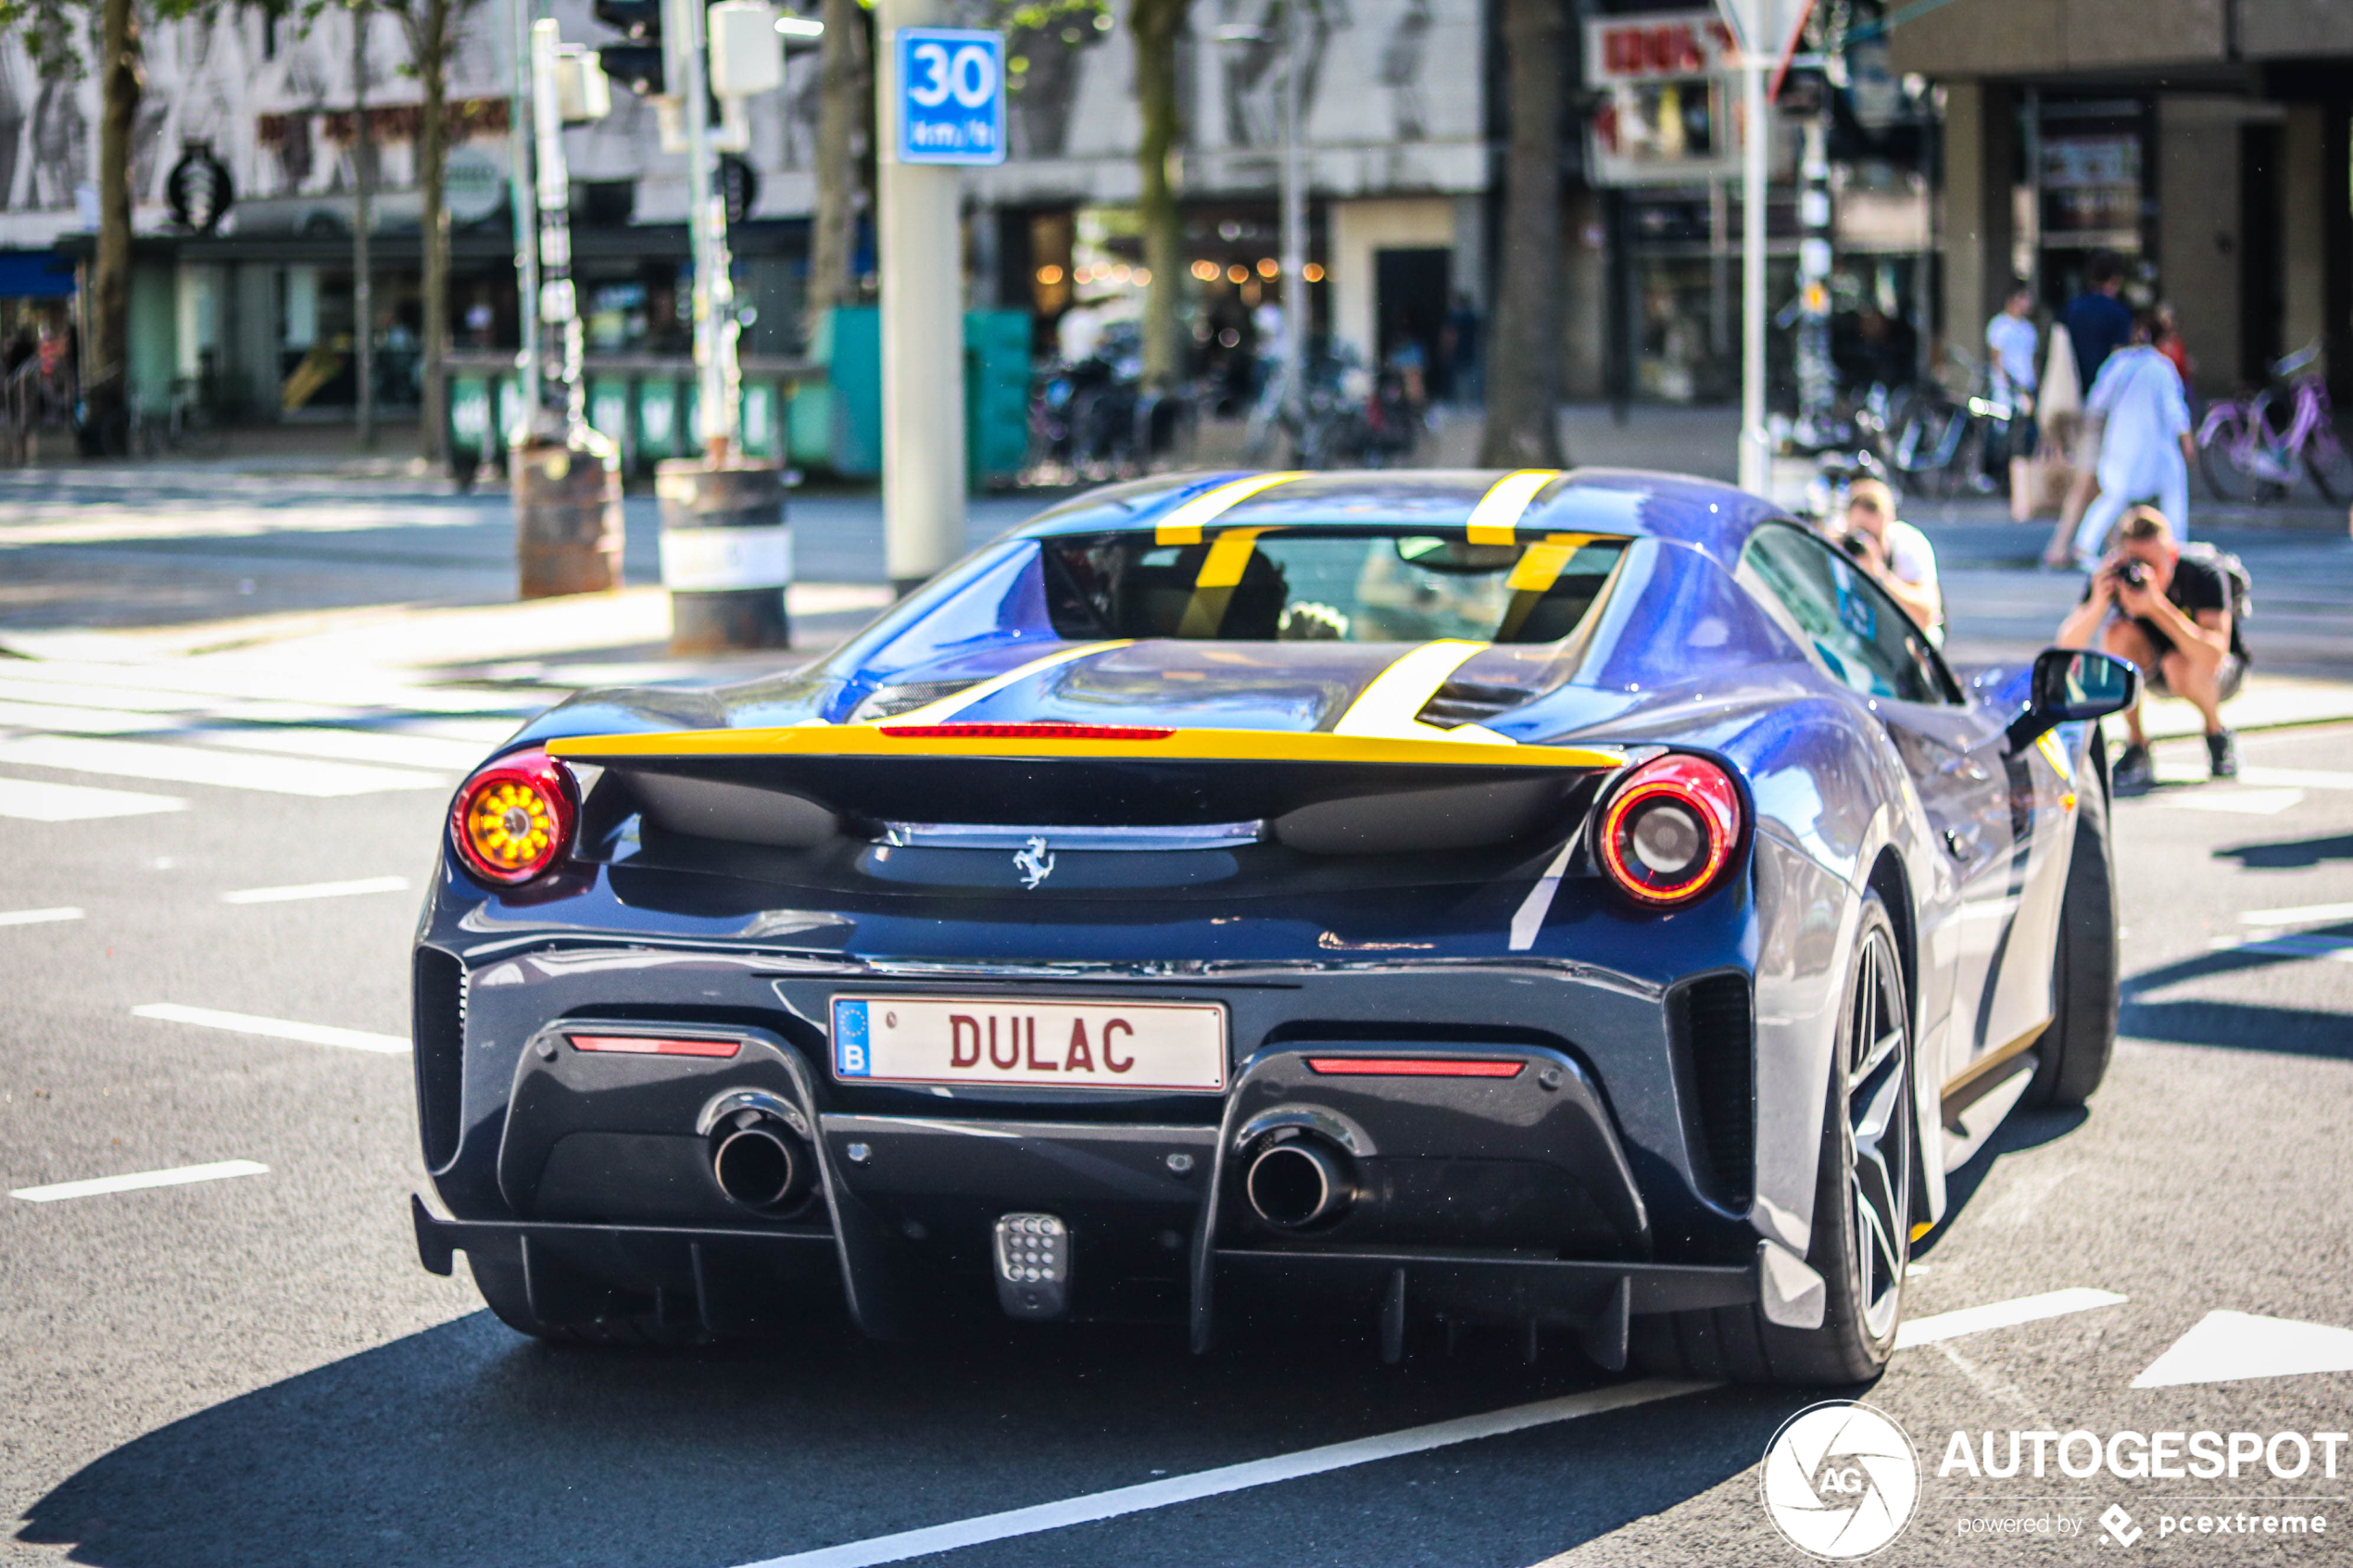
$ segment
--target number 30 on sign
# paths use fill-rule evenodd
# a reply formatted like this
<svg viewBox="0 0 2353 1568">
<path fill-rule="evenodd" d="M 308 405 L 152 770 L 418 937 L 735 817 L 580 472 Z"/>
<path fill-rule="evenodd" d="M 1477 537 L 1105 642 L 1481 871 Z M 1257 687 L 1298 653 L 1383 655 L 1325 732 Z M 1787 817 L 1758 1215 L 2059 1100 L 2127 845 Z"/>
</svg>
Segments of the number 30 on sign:
<svg viewBox="0 0 2353 1568">
<path fill-rule="evenodd" d="M 901 28 L 895 32 L 899 107 L 898 160 L 904 163 L 994 165 L 1004 161 L 1006 116 L 1003 37 L 989 31 Z"/>
</svg>

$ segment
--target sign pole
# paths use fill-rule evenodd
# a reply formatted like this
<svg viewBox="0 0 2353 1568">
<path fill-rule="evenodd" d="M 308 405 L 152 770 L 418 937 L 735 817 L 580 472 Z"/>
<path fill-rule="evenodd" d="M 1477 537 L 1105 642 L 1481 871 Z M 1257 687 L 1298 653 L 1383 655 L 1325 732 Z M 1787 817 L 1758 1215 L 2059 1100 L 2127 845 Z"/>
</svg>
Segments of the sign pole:
<svg viewBox="0 0 2353 1568">
<path fill-rule="evenodd" d="M 1742 425 L 1738 470 L 1740 486 L 1753 494 L 1766 495 L 1769 484 L 1770 445 L 1766 425 L 1766 209 L 1768 179 L 1767 72 L 1773 63 L 1771 57 L 1751 47 L 1743 53 L 1743 306 Z"/>
<path fill-rule="evenodd" d="M 1309 326 L 1307 284 L 1303 277 L 1306 249 L 1306 180 L 1302 161 L 1302 69 L 1305 48 L 1302 24 L 1302 5 L 1286 4 L 1283 21 L 1282 157 L 1280 168 L 1280 244 L 1283 290 L 1281 362 L 1284 410 L 1296 444 L 1303 442 L 1307 402 L 1305 349 Z"/>
<path fill-rule="evenodd" d="M 963 553 L 966 518 L 966 458 L 962 247 L 957 165 L 1001 162 L 1004 149 L 1004 54 L 1001 35 L 934 27 L 947 11 L 942 0 L 880 0 L 876 11 L 883 76 L 878 94 L 878 265 L 881 280 L 884 517 L 887 574 L 901 594 L 918 585 Z"/>
<path fill-rule="evenodd" d="M 539 290 L 536 196 L 532 167 L 533 130 L 531 79 L 532 0 L 513 0 L 510 8 L 513 84 L 510 113 L 510 188 L 518 274 L 518 319 L 521 345 L 516 360 L 523 433 L 528 433 L 540 401 L 537 307 Z M 494 395 L 492 423 L 497 425 L 497 401 Z"/>
</svg>

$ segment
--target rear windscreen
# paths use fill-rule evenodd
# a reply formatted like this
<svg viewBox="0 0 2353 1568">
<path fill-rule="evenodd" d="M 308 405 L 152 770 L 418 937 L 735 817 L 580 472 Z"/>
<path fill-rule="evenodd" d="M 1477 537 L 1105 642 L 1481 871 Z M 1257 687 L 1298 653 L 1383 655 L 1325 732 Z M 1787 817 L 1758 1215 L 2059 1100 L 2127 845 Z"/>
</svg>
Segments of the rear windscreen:
<svg viewBox="0 0 2353 1568">
<path fill-rule="evenodd" d="M 1051 620 L 1063 639 L 1161 638 L 1242 641 L 1404 642 L 1448 638 L 1503 643 L 1548 643 L 1567 638 L 1587 618 L 1627 545 L 1625 538 L 1555 533 L 1508 544 L 1477 544 L 1436 534 L 1321 530 L 1289 532 L 1243 528 L 1212 534 L 1197 545 L 1164 545 L 1141 533 L 1042 539 Z"/>
</svg>

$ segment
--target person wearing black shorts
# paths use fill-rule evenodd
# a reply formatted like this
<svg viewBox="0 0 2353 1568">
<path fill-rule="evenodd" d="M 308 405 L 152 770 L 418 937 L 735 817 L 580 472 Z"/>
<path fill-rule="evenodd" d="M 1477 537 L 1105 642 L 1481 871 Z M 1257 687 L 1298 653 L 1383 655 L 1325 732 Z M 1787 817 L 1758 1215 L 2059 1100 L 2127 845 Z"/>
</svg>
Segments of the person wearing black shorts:
<svg viewBox="0 0 2353 1568">
<path fill-rule="evenodd" d="M 2202 715 L 2212 778 L 2231 778 L 2239 771 L 2233 734 L 2221 722 L 2220 709 L 2241 689 L 2247 662 L 2246 649 L 2233 613 L 2229 576 L 2209 561 L 2183 556 L 2164 514 L 2145 505 L 2127 513 L 2119 526 L 2119 547 L 2094 574 L 2079 606 L 2058 630 L 2056 640 L 2063 647 L 2098 647 L 2135 664 L 2151 692 L 2189 700 Z M 2129 742 L 2111 776 L 2119 794 L 2139 793 L 2155 781 L 2138 704 L 2124 714 Z"/>
</svg>

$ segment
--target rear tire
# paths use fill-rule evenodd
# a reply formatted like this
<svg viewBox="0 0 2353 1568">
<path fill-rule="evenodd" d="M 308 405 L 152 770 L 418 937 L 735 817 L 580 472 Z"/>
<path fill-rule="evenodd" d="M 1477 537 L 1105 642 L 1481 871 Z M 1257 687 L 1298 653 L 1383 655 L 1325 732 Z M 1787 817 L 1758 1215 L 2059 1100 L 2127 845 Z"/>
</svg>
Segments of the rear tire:
<svg viewBox="0 0 2353 1568">
<path fill-rule="evenodd" d="M 2233 420 L 2216 430 L 2210 439 L 2201 440 L 2198 445 L 2199 467 L 2208 488 L 2216 500 L 2239 504 L 2252 499 L 2258 489 L 2258 480 L 2240 468 L 2233 454 L 2241 433 L 2237 422 Z"/>
<path fill-rule="evenodd" d="M 2353 457 L 2329 430 L 2322 428 L 2307 445 L 2303 453 L 2304 466 L 2314 485 L 2323 497 L 2334 504 L 2353 500 Z"/>
<path fill-rule="evenodd" d="M 2099 1087 L 2111 1057 L 2118 1027 L 2120 959 L 2108 794 L 2104 779 L 2095 776 L 2079 780 L 2075 837 L 2062 901 L 2054 958 L 2053 1000 L 2054 1021 L 2036 1046 L 2040 1063 L 2021 1102 L 2030 1107 L 2079 1107 Z M 2105 741 L 2095 728 L 2088 755 L 2097 756 Z"/>
<path fill-rule="evenodd" d="M 1917 1138 L 1910 1012 L 1892 923 L 1879 896 L 1869 893 L 1863 901 L 1856 960 L 1850 970 L 1823 1130 L 1811 1241 L 1806 1261 L 1824 1278 L 1827 1298 L 1822 1324 L 1810 1330 L 1771 1323 L 1757 1304 L 1635 1318 L 1630 1325 L 1632 1359 L 1655 1374 L 1798 1386 L 1847 1385 L 1875 1378 L 1892 1354 L 1901 1314 L 1902 1284 L 1909 1252 Z"/>
</svg>

